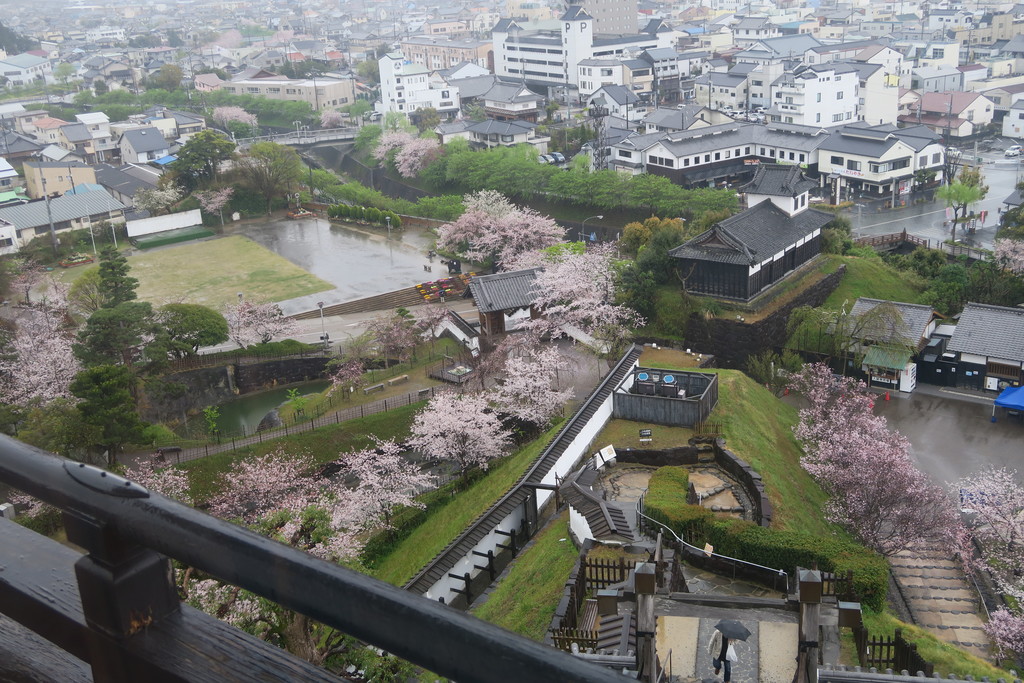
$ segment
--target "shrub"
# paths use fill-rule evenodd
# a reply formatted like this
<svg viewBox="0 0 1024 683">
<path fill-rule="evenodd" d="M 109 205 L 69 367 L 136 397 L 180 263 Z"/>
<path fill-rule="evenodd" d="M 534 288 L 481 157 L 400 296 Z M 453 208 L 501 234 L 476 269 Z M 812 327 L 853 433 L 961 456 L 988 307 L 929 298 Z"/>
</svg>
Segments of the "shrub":
<svg viewBox="0 0 1024 683">
<path fill-rule="evenodd" d="M 835 538 L 762 527 L 749 521 L 717 518 L 707 509 L 685 503 L 688 480 L 684 467 L 662 467 L 652 475 L 645 500 L 645 514 L 669 527 L 678 534 L 691 532 L 703 537 L 719 554 L 791 572 L 797 567 L 814 567 L 831 572 L 853 571 L 854 589 L 862 603 L 876 610 L 884 608 L 888 586 L 888 565 L 883 557 L 851 541 Z"/>
<path fill-rule="evenodd" d="M 365 219 L 372 223 L 379 223 L 383 222 L 382 214 L 380 210 L 374 207 L 371 207 L 365 210 Z"/>
</svg>

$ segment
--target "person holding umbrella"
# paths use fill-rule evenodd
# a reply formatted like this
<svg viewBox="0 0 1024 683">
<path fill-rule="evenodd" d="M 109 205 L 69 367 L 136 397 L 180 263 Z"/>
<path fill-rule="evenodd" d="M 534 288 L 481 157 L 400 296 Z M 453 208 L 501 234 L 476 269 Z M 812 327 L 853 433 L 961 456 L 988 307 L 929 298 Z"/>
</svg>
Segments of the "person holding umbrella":
<svg viewBox="0 0 1024 683">
<path fill-rule="evenodd" d="M 745 641 L 751 632 L 737 620 L 729 619 L 723 619 L 716 624 L 714 633 L 708 644 L 708 651 L 712 658 L 712 663 L 716 677 L 724 667 L 724 676 L 723 681 L 727 683 L 731 682 L 731 664 L 739 659 L 730 640 L 737 639 Z"/>
</svg>

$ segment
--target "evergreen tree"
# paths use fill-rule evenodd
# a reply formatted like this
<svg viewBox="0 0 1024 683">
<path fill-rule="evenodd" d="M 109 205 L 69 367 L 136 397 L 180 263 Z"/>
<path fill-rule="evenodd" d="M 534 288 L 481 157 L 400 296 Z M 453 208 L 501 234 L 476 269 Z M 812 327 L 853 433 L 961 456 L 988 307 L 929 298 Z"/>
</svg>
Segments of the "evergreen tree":
<svg viewBox="0 0 1024 683">
<path fill-rule="evenodd" d="M 125 444 L 141 439 L 144 426 L 136 413 L 132 395 L 135 379 L 127 368 L 118 366 L 101 366 L 83 370 L 71 385 L 71 392 L 82 401 L 78 405 L 84 423 L 98 429 L 95 446 L 107 451 L 107 466 L 115 465 L 117 454 Z"/>
<path fill-rule="evenodd" d="M 125 257 L 113 247 L 105 247 L 101 253 L 99 269 L 100 277 L 99 290 L 102 297 L 104 308 L 112 308 L 137 298 L 136 291 L 138 284 L 138 280 L 129 276 L 130 267 Z"/>
</svg>

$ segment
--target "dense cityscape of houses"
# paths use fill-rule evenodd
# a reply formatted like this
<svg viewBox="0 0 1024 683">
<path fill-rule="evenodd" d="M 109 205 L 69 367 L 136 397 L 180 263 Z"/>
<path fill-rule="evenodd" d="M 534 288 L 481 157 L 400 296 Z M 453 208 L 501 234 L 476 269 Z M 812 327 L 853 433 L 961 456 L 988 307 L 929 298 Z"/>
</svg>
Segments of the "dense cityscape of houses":
<svg viewBox="0 0 1024 683">
<path fill-rule="evenodd" d="M 178 67 L 184 88 L 307 103 L 315 112 L 342 109 L 364 99 L 375 107 L 374 117 L 396 111 L 414 117 L 428 109 L 442 120 L 435 130 L 442 144 L 458 136 L 478 147 L 531 143 L 542 156 L 550 150 L 551 131 L 536 128 L 546 119 L 564 127 L 586 121 L 596 133 L 584 146 L 594 169 L 659 174 L 688 187 L 748 182 L 759 163 L 795 164 L 820 185 L 815 194 L 837 202 L 856 193 L 894 196 L 943 179 L 944 149 L 991 133 L 1024 136 L 1024 5 L 956 2 L 829 2 L 814 8 L 786 0 L 741 3 L 724 0 L 694 6 L 644 0 L 587 0 L 571 5 L 524 0 L 467 5 L 214 2 L 15 5 L 4 21 L 10 29 L 39 45 L 19 54 L 0 53 L 0 73 L 7 88 L 46 84 L 46 99 L 79 89 L 138 91 L 167 65 Z M 126 121 L 112 121 L 100 110 L 61 120 L 49 116 L 38 99 L 0 106 L 3 127 L 0 202 L 23 201 L 64 192 L 78 171 L 52 172 L 44 185 L 37 176 L 52 168 L 90 168 L 90 178 L 70 184 L 104 187 L 115 202 L 131 208 L 132 190 L 155 184 L 162 163 L 206 123 L 201 113 L 156 107 Z M 13 226 L 14 236 L 0 236 L 0 251 L 16 249 L 26 226 Z"/>
</svg>

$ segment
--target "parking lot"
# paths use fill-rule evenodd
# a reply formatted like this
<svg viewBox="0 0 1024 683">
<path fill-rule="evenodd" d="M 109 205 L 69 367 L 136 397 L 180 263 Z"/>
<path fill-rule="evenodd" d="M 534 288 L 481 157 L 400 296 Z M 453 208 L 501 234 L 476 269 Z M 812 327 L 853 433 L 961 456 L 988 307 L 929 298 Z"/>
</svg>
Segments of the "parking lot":
<svg viewBox="0 0 1024 683">
<path fill-rule="evenodd" d="M 891 427 L 897 429 L 912 442 L 913 455 L 919 466 L 939 483 L 951 482 L 991 465 L 1020 469 L 1024 460 L 1024 424 L 1007 417 L 1004 410 L 996 409 L 997 422 L 991 423 L 993 397 L 982 399 L 958 390 L 920 384 L 912 394 L 893 393 L 889 401 L 880 400 L 876 405 L 877 412 L 887 418 Z"/>
</svg>

